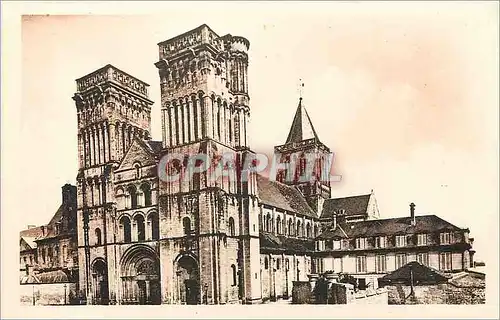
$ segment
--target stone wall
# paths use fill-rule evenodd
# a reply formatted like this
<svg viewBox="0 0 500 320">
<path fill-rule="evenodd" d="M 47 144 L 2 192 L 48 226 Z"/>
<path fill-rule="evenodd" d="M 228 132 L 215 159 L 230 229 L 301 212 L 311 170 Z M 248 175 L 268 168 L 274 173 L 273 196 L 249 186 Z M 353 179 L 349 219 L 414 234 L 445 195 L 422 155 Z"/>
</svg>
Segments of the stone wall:
<svg viewBox="0 0 500 320">
<path fill-rule="evenodd" d="M 76 289 L 76 283 L 57 283 L 53 284 L 26 284 L 20 285 L 20 299 L 21 305 L 53 305 L 78 304 L 75 298 L 77 294 Z"/>
<path fill-rule="evenodd" d="M 387 286 L 388 292 L 388 303 L 391 304 L 485 304 L 485 288 L 465 287 L 460 287 L 450 283 L 443 284 L 419 286 L 414 286 L 415 298 L 406 300 L 402 297 L 408 297 L 410 290 L 409 286 L 396 285 L 394 286 Z"/>
</svg>

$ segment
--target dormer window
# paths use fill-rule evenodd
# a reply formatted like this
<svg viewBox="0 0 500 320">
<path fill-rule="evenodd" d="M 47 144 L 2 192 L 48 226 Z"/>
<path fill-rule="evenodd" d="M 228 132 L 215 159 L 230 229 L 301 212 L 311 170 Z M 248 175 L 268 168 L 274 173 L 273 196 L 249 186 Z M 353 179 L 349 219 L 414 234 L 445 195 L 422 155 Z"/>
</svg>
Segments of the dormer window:
<svg viewBox="0 0 500 320">
<path fill-rule="evenodd" d="M 418 246 L 422 246 L 427 245 L 427 234 L 418 234 L 417 237 L 417 244 Z"/>
<path fill-rule="evenodd" d="M 379 236 L 375 238 L 375 247 L 378 248 L 383 248 L 387 247 L 387 237 L 385 236 Z"/>
<path fill-rule="evenodd" d="M 333 249 L 336 250 L 340 250 L 341 248 L 341 241 L 339 240 L 333 240 Z"/>
<path fill-rule="evenodd" d="M 441 233 L 440 234 L 440 244 L 450 244 L 452 241 L 452 233 L 450 232 L 443 232 Z"/>
<path fill-rule="evenodd" d="M 366 247 L 366 238 L 356 238 L 356 243 L 355 245 L 356 249 L 365 249 Z"/>
<path fill-rule="evenodd" d="M 405 247 L 407 245 L 406 236 L 407 235 L 397 235 L 395 238 L 396 247 Z"/>
</svg>

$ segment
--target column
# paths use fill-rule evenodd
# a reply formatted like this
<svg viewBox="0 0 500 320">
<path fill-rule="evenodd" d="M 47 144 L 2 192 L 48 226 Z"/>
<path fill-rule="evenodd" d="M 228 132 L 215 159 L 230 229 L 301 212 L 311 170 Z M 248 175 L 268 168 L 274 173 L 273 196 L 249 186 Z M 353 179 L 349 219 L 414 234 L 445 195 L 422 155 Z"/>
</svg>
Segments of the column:
<svg viewBox="0 0 500 320">
<path fill-rule="evenodd" d="M 179 100 L 175 105 L 176 117 L 176 136 L 177 136 L 176 140 L 176 144 L 182 144 L 183 142 L 183 135 L 182 120 L 183 118 L 181 105 Z"/>
<path fill-rule="evenodd" d="M 221 134 L 222 142 L 226 144 L 227 144 L 228 139 L 227 120 L 226 108 L 226 104 L 225 102 L 221 102 L 221 130 L 222 136 Z"/>
<path fill-rule="evenodd" d="M 162 133 L 162 137 L 163 147 L 164 147 L 168 146 L 169 142 L 167 141 L 166 126 L 166 110 L 163 108 L 162 107 L 161 114 L 161 119 Z"/>
<path fill-rule="evenodd" d="M 193 103 L 193 100 L 190 96 L 187 101 L 188 110 L 189 136 L 190 137 L 189 141 L 194 141 L 196 140 L 196 136 L 195 131 L 196 130 L 195 125 L 196 124 L 195 115 L 196 114 Z"/>
<path fill-rule="evenodd" d="M 109 160 L 113 160 L 116 159 L 117 147 L 116 142 L 117 144 L 116 134 L 117 128 L 115 124 L 111 122 L 107 128 L 107 131 L 109 139 L 109 146 L 108 144 L 109 152 Z"/>
<path fill-rule="evenodd" d="M 168 146 L 172 146 L 173 145 L 175 140 L 173 136 L 173 120 L 172 122 L 173 117 L 172 113 L 172 109 L 171 105 L 168 105 L 167 109 L 166 120 L 167 127 L 166 130 L 167 141 L 169 142 L 168 145 Z"/>
<path fill-rule="evenodd" d="M 103 136 L 104 154 L 104 161 L 107 162 L 110 160 L 109 147 L 109 141 L 108 128 L 108 124 L 109 123 L 105 122 L 103 124 L 102 130 L 103 128 Z"/>
<path fill-rule="evenodd" d="M 199 109 L 199 103 L 198 99 L 194 96 L 192 96 L 192 103 L 193 123 L 193 139 L 196 140 L 200 139 L 200 133 L 201 127 Z"/>
<path fill-rule="evenodd" d="M 90 148 L 89 146 L 90 151 L 89 153 L 91 157 L 90 160 L 90 166 L 93 166 L 95 163 L 95 139 L 93 126 L 89 128 L 90 144 Z"/>
<path fill-rule="evenodd" d="M 204 137 L 213 138 L 213 117 L 212 100 L 208 95 L 203 97 L 204 102 L 203 107 L 203 115 L 204 119 L 205 127 Z"/>
<path fill-rule="evenodd" d="M 249 120 L 249 112 L 245 111 L 244 112 L 244 116 L 245 114 L 244 120 L 245 118 L 244 125 L 244 145 L 246 148 L 247 144 L 247 136 L 248 136 L 247 132 Z"/>
<path fill-rule="evenodd" d="M 101 138 L 100 125 L 98 124 L 96 124 L 94 125 L 95 129 L 95 133 L 97 150 L 96 154 L 97 156 L 96 158 L 97 162 L 95 163 L 100 164 L 101 164 L 102 151 L 101 149 L 102 145 Z"/>
<path fill-rule="evenodd" d="M 190 121 L 189 116 L 190 118 L 189 110 L 189 106 L 186 98 L 184 98 L 180 101 L 182 101 L 182 105 L 184 118 L 183 133 L 184 131 L 184 143 L 191 142 L 189 133 L 190 131 Z"/>
<path fill-rule="evenodd" d="M 240 108 L 239 113 L 239 128 L 240 128 L 239 132 L 240 146 L 245 146 L 245 139 L 244 141 L 245 131 L 244 133 L 245 128 L 244 124 L 245 120 L 244 112 L 243 108 Z"/>
<path fill-rule="evenodd" d="M 78 136 L 78 143 L 79 161 L 79 167 L 82 168 L 84 167 L 85 163 L 84 158 L 85 160 L 84 142 L 84 138 L 83 131 L 80 130 Z"/>
</svg>

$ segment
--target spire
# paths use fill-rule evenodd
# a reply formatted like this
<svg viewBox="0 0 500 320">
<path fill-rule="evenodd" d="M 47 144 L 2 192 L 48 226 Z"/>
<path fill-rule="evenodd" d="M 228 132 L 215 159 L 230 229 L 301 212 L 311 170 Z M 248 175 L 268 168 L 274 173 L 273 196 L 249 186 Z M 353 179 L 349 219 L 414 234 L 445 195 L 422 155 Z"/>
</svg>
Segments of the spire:
<svg viewBox="0 0 500 320">
<path fill-rule="evenodd" d="M 297 142 L 314 138 L 319 140 L 313 125 L 307 112 L 305 108 L 302 104 L 302 97 L 300 97 L 298 107 L 290 130 L 286 143 L 290 143 Z"/>
</svg>

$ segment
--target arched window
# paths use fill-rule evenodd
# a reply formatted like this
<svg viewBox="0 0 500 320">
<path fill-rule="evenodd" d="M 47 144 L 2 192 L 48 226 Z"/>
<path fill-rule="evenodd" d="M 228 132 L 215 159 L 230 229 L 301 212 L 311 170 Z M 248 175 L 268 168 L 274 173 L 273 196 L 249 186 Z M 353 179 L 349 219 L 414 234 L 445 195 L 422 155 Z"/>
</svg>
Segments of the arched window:
<svg viewBox="0 0 500 320">
<path fill-rule="evenodd" d="M 155 213 L 151 213 L 148 217 L 148 222 L 151 228 L 151 239 L 154 240 L 158 240 L 159 238 L 159 226 L 158 215 Z"/>
<path fill-rule="evenodd" d="M 264 262 L 264 268 L 267 270 L 269 267 L 269 262 L 267 257 L 265 257 Z"/>
<path fill-rule="evenodd" d="M 96 228 L 95 230 L 96 244 L 97 245 L 101 245 L 102 243 L 102 236 L 100 228 Z"/>
<path fill-rule="evenodd" d="M 301 225 L 301 221 L 299 220 L 297 221 L 296 236 L 298 237 L 302 236 L 301 227 L 302 227 Z"/>
<path fill-rule="evenodd" d="M 116 192 L 116 196 L 118 209 L 123 209 L 127 207 L 126 199 L 122 188 L 120 187 L 121 188 L 117 188 L 115 192 Z"/>
<path fill-rule="evenodd" d="M 233 264 L 231 265 L 232 273 L 232 285 L 235 286 L 237 285 L 237 267 Z"/>
<path fill-rule="evenodd" d="M 270 214 L 267 214 L 266 221 L 266 231 L 271 232 L 272 230 L 272 219 Z"/>
<path fill-rule="evenodd" d="M 306 235 L 309 239 L 311 236 L 311 227 L 309 221 L 306 226 Z"/>
<path fill-rule="evenodd" d="M 151 198 L 151 189 L 149 184 L 147 183 L 143 183 L 145 184 L 141 185 L 141 190 L 143 194 L 144 200 L 144 206 L 151 206 L 152 203 Z"/>
<path fill-rule="evenodd" d="M 135 170 L 136 179 L 140 179 L 141 175 L 141 169 L 139 164 L 135 164 L 134 166 Z"/>
<path fill-rule="evenodd" d="M 131 223 L 129 218 L 125 216 L 121 218 L 120 223 L 120 227 L 122 230 L 122 238 L 123 242 L 131 242 Z"/>
<path fill-rule="evenodd" d="M 145 224 L 144 217 L 141 215 L 137 215 L 134 219 L 135 225 L 136 223 L 137 236 L 137 240 L 140 241 L 144 241 L 145 239 Z"/>
<path fill-rule="evenodd" d="M 229 219 L 229 235 L 231 236 L 235 236 L 235 223 L 233 218 L 231 216 Z"/>
<path fill-rule="evenodd" d="M 289 236 L 293 235 L 294 228 L 293 225 L 292 219 L 289 219 L 288 224 L 288 234 Z"/>
<path fill-rule="evenodd" d="M 277 234 L 281 234 L 281 219 L 279 215 L 276 219 L 276 230 Z"/>
<path fill-rule="evenodd" d="M 281 260 L 279 257 L 276 261 L 276 269 L 279 270 L 281 266 L 280 267 L 281 261 Z"/>
<path fill-rule="evenodd" d="M 135 187 L 133 186 L 129 186 L 127 190 L 130 198 L 130 208 L 134 209 L 137 208 L 137 192 Z"/>
<path fill-rule="evenodd" d="M 317 237 L 318 235 L 318 227 L 316 224 L 314 227 L 314 237 Z"/>
<path fill-rule="evenodd" d="M 184 234 L 187 235 L 191 234 L 191 221 L 189 217 L 184 217 L 183 220 L 183 224 Z"/>
</svg>

